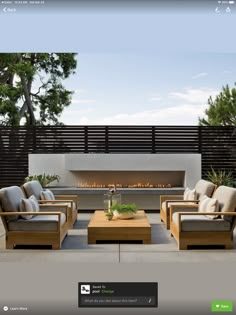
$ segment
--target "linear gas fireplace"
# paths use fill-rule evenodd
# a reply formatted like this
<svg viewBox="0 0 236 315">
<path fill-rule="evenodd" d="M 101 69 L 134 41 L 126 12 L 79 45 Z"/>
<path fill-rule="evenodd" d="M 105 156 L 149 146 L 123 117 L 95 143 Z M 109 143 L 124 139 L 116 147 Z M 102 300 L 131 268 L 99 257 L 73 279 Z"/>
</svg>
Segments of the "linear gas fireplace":
<svg viewBox="0 0 236 315">
<path fill-rule="evenodd" d="M 166 171 L 161 171 L 84 171 L 74 172 L 74 174 L 78 179 L 77 188 L 108 188 L 114 185 L 118 188 L 129 188 L 133 189 L 138 188 L 148 189 L 153 188 L 160 188 L 183 187 L 184 183 L 185 171 Z"/>
<path fill-rule="evenodd" d="M 115 184 L 120 194 L 123 203 L 136 203 L 140 209 L 156 210 L 159 209 L 159 196 L 165 194 L 182 194 L 186 186 L 190 188 L 194 186 L 197 180 L 201 179 L 201 154 L 105 154 L 67 154 L 29 154 L 29 175 L 45 173 L 60 175 L 60 181 L 57 186 L 51 188 L 55 194 L 79 194 L 79 208 L 91 210 L 98 209 L 103 209 L 104 203 L 103 204 L 104 195 L 110 186 Z"/>
</svg>

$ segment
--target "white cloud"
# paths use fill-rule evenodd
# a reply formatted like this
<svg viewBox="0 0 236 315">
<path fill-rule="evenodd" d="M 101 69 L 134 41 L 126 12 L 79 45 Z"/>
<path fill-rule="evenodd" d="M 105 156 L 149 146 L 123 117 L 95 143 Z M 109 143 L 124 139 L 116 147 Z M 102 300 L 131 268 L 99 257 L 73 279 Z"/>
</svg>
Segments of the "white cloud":
<svg viewBox="0 0 236 315">
<path fill-rule="evenodd" d="M 199 73 L 193 76 L 192 79 L 198 79 L 203 77 L 208 76 L 208 73 L 204 72 L 200 72 L 202 73 Z"/>
<path fill-rule="evenodd" d="M 75 121 L 73 116 L 72 118 L 74 124 L 85 125 L 198 125 L 198 117 L 204 115 L 204 111 L 208 105 L 202 105 L 184 104 L 182 105 L 164 108 L 153 110 L 146 110 L 132 114 L 128 114 L 124 113 L 111 116 L 104 116 L 101 118 L 94 118 L 85 114 L 81 117 L 77 117 Z M 72 122 L 69 123 L 72 124 Z"/>
<path fill-rule="evenodd" d="M 72 104 L 91 104 L 96 102 L 96 100 L 92 99 L 72 99 Z"/>
<path fill-rule="evenodd" d="M 162 100 L 162 97 L 158 94 L 151 94 L 148 100 L 152 102 L 152 101 L 157 102 Z"/>
<path fill-rule="evenodd" d="M 79 109 L 76 104 L 83 100 L 80 100 L 66 110 L 66 117 L 62 121 L 67 124 L 90 125 L 198 125 L 198 117 L 203 117 L 205 110 L 208 106 L 207 101 L 210 96 L 214 97 L 220 92 L 211 88 L 193 89 L 195 88 L 186 88 L 180 91 L 170 93 L 166 98 L 166 104 L 170 105 L 165 107 L 163 105 L 158 108 L 150 110 L 145 110 L 145 103 L 143 107 L 144 109 L 137 112 L 129 113 L 121 112 L 113 115 L 105 112 L 103 108 L 98 112 L 93 109 L 91 103 L 88 110 L 84 107 L 84 110 Z M 160 98 L 159 94 L 151 94 L 150 98 Z M 86 104 L 89 101 L 96 101 L 94 100 L 84 100 Z"/>
<path fill-rule="evenodd" d="M 202 104 L 206 104 L 210 96 L 215 97 L 219 92 L 219 91 L 212 89 L 208 88 L 198 89 L 189 88 L 185 88 L 183 92 L 173 92 L 169 94 L 169 97 L 176 100 L 188 102 L 192 104 L 198 104 L 198 105 Z"/>
<path fill-rule="evenodd" d="M 84 89 L 76 89 L 75 91 L 74 89 L 74 94 L 81 94 L 86 92 L 86 90 Z"/>
<path fill-rule="evenodd" d="M 149 98 L 149 101 L 160 101 L 163 99 L 160 97 L 153 97 Z"/>
<path fill-rule="evenodd" d="M 80 109 L 76 109 L 66 108 L 63 112 L 59 120 L 68 125 L 71 125 L 78 124 L 78 120 L 84 115 L 86 115 L 92 112 L 93 110 L 92 108 Z"/>
<path fill-rule="evenodd" d="M 75 104 L 92 104 L 96 102 L 96 100 L 86 95 L 87 93 L 87 91 L 86 90 L 81 88 L 82 89 L 78 89 L 74 90 L 74 95 L 72 97 L 72 105 Z"/>
</svg>

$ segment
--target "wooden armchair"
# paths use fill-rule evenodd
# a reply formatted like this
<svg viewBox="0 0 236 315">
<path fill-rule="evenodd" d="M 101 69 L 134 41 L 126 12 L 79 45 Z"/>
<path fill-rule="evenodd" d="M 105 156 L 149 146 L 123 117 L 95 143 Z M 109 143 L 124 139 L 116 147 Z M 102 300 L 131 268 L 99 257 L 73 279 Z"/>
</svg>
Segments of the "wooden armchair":
<svg viewBox="0 0 236 315">
<path fill-rule="evenodd" d="M 225 249 L 229 249 L 233 248 L 233 233 L 236 223 L 236 214 L 235 210 L 236 206 L 236 189 L 224 186 L 219 186 L 213 194 L 213 198 L 217 199 L 219 204 L 219 212 L 198 212 L 198 205 L 187 205 L 183 206 L 177 205 L 172 205 L 170 209 L 170 228 L 171 234 L 177 241 L 179 249 L 188 249 L 189 246 L 198 245 L 213 245 L 224 246 Z M 216 219 L 209 218 L 209 215 L 220 216 Z"/>
<path fill-rule="evenodd" d="M 17 245 L 48 245 L 52 246 L 52 249 L 60 249 L 61 244 L 68 232 L 68 206 L 63 206 L 57 207 L 57 211 L 55 211 L 55 206 L 40 206 L 40 211 L 25 212 L 19 211 L 21 200 L 25 197 L 21 189 L 16 186 L 11 186 L 0 190 L 0 214 L 6 233 L 6 249 L 12 249 Z M 22 219 L 21 215 L 32 215 L 32 219 Z"/>
<path fill-rule="evenodd" d="M 160 198 L 160 215 L 161 221 L 165 224 L 167 229 L 171 228 L 170 227 L 170 206 L 179 204 L 184 205 L 182 206 L 192 203 L 192 204 L 196 204 L 200 201 L 198 200 L 205 195 L 211 197 L 216 187 L 214 184 L 208 181 L 200 179 L 197 183 L 196 182 L 195 189 L 197 193 L 197 200 L 183 200 L 183 195 L 161 195 Z"/>
<path fill-rule="evenodd" d="M 43 188 L 39 182 L 37 181 L 32 181 L 25 183 L 22 187 L 23 191 L 28 198 L 32 195 L 34 195 L 39 202 L 39 203 L 44 204 L 52 203 L 57 205 L 57 206 L 66 204 L 68 207 L 68 222 L 69 228 L 73 228 L 73 226 L 77 219 L 78 209 L 78 202 L 79 198 L 78 195 L 54 195 L 55 199 L 51 200 L 43 200 L 42 198 L 42 194 Z"/>
</svg>

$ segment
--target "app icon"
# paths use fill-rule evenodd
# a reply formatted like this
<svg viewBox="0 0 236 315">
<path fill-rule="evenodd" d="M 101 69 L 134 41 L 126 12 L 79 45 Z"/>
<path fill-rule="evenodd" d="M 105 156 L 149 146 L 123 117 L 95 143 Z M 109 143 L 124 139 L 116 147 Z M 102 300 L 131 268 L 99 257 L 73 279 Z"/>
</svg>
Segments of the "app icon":
<svg viewBox="0 0 236 315">
<path fill-rule="evenodd" d="M 81 285 L 81 294 L 90 294 L 90 285 Z"/>
</svg>

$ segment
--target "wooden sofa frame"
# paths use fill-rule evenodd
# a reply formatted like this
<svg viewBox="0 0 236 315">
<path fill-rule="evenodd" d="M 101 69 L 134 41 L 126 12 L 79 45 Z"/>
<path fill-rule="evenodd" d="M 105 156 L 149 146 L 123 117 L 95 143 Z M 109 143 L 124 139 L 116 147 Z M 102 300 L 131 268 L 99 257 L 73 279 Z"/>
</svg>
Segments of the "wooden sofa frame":
<svg viewBox="0 0 236 315">
<path fill-rule="evenodd" d="M 76 211 L 72 211 L 72 215 L 70 217 L 70 212 L 68 212 L 68 219 L 69 225 L 73 226 L 72 227 L 72 229 L 74 224 L 77 220 L 78 208 L 79 200 L 79 196 L 75 194 L 76 195 L 71 194 L 69 195 L 62 194 L 58 195 L 54 195 L 56 199 L 56 201 L 58 201 L 62 202 L 62 200 L 66 200 L 66 202 L 70 201 L 75 202 L 76 206 Z M 73 208 L 73 203 L 72 205 L 72 210 Z"/>
<path fill-rule="evenodd" d="M 73 226 L 74 224 L 77 220 L 77 211 L 73 211 L 73 200 L 68 200 L 62 199 L 60 200 L 38 200 L 38 203 L 41 205 L 45 204 L 46 205 L 50 204 L 57 205 L 59 203 L 71 204 L 70 205 L 70 207 L 68 207 L 68 227 L 69 229 L 73 229 Z M 77 201 L 76 204 L 76 209 L 78 209 L 77 206 Z"/>
<path fill-rule="evenodd" d="M 169 203 L 174 203 L 172 202 L 178 203 L 178 202 L 182 203 L 186 203 L 186 204 L 190 202 L 195 203 L 199 203 L 199 200 L 183 200 L 183 195 L 160 195 L 160 218 L 161 220 L 165 225 L 168 230 L 170 229 L 170 211 L 168 210 L 169 206 Z M 163 208 L 162 210 L 162 204 L 165 200 L 166 204 L 166 210 L 165 212 Z"/>
<path fill-rule="evenodd" d="M 224 246 L 225 249 L 233 249 L 233 231 L 235 227 L 236 223 L 236 212 L 224 212 L 223 214 L 233 216 L 232 225 L 230 231 L 192 231 L 194 232 L 188 231 L 181 231 L 181 216 L 188 215 L 202 215 L 202 213 L 196 212 L 187 211 L 187 212 L 181 211 L 183 212 L 178 212 L 178 222 L 176 225 L 172 220 L 173 210 L 171 206 L 170 213 L 170 229 L 171 235 L 177 240 L 179 250 L 187 250 L 188 246 L 197 245 L 213 245 Z M 216 215 L 218 214 L 222 216 L 222 212 L 208 212 L 203 215 Z"/>
<path fill-rule="evenodd" d="M 63 202 L 72 204 L 68 210 L 68 228 L 71 229 L 72 229 L 74 224 L 77 220 L 77 212 L 78 208 L 79 196 L 77 195 L 54 195 L 56 199 L 57 200 L 38 200 L 39 204 L 49 204 L 55 203 L 53 204 L 59 203 L 63 203 Z M 28 196 L 25 189 L 23 185 L 22 184 L 21 188 L 24 194 L 27 198 L 31 196 Z M 76 211 L 73 211 L 73 202 L 75 202 L 76 206 Z"/>
<path fill-rule="evenodd" d="M 0 214 L 6 233 L 5 237 L 6 241 L 6 249 L 13 249 L 17 245 L 51 245 L 53 250 L 54 249 L 56 250 L 61 248 L 61 244 L 68 232 L 67 211 L 68 207 L 66 207 L 66 221 L 61 227 L 61 218 L 62 212 L 58 211 L 50 211 L 28 212 L 20 212 L 20 216 L 21 215 L 57 215 L 58 219 L 57 230 L 55 231 L 9 231 L 7 222 L 6 217 L 9 216 L 18 216 L 19 212 L 4 212 L 0 207 Z"/>
</svg>

